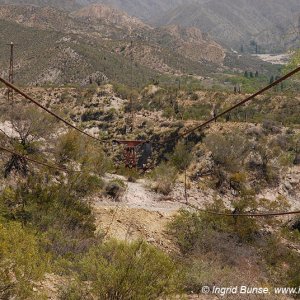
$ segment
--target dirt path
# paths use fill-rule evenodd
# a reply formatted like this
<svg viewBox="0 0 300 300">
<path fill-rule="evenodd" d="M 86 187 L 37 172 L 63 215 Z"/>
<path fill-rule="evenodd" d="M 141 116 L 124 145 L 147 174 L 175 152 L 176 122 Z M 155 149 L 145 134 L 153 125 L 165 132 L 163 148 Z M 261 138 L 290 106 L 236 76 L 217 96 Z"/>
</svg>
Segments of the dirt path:
<svg viewBox="0 0 300 300">
<path fill-rule="evenodd" d="M 126 190 L 119 202 L 114 202 L 112 199 L 100 197 L 93 200 L 93 208 L 96 220 L 96 225 L 98 229 L 107 238 L 114 238 L 125 241 L 130 241 L 142 239 L 168 252 L 177 250 L 176 246 L 171 239 L 171 237 L 168 233 L 168 225 L 181 208 L 188 208 L 185 204 L 184 191 L 183 183 L 178 182 L 172 193 L 166 197 L 150 190 L 149 183 L 145 180 L 139 180 L 135 182 L 127 182 L 124 177 L 116 175 L 107 175 L 104 179 L 108 182 L 114 179 L 121 179 L 126 185 Z M 212 200 L 213 194 L 209 191 L 204 191 L 194 188 L 188 190 L 189 202 L 200 207 L 204 207 L 204 204 Z"/>
<path fill-rule="evenodd" d="M 104 233 L 106 238 L 115 238 L 119 240 L 123 240 L 130 241 L 139 239 L 143 239 L 166 250 L 175 249 L 166 232 L 167 226 L 171 219 L 184 204 L 179 201 L 175 201 L 171 198 L 167 199 L 163 199 L 161 195 L 151 191 L 147 186 L 146 181 L 142 180 L 135 182 L 126 182 L 123 176 L 108 175 L 105 180 L 110 180 L 116 178 L 121 179 L 126 183 L 127 187 L 125 192 L 119 202 L 115 202 L 110 199 L 99 198 L 94 200 L 93 207 L 96 219 L 96 226 Z"/>
</svg>

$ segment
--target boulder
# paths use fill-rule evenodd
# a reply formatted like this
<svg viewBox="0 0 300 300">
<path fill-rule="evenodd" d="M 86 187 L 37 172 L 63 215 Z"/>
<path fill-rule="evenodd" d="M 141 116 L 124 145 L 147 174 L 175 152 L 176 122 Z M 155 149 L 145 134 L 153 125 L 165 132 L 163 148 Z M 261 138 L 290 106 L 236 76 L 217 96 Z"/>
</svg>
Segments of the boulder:
<svg viewBox="0 0 300 300">
<path fill-rule="evenodd" d="M 293 162 L 294 165 L 300 165 L 300 153 L 297 153 Z"/>
</svg>

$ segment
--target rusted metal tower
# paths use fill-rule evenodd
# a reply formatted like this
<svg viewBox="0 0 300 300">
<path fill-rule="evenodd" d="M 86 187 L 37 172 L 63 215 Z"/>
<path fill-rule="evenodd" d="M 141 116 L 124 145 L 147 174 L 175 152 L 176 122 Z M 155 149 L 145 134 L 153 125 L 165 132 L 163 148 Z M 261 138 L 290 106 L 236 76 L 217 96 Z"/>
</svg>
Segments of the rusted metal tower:
<svg viewBox="0 0 300 300">
<path fill-rule="evenodd" d="M 138 146 L 144 144 L 145 142 L 146 141 L 134 140 L 114 140 L 113 142 L 124 146 L 124 155 L 125 167 L 128 168 L 132 169 L 133 168 L 137 168 L 137 159 L 136 150 Z"/>
<path fill-rule="evenodd" d="M 9 75 L 9 82 L 12 84 L 14 84 L 14 46 L 15 46 L 13 42 L 10 42 L 12 43 L 6 45 L 10 46 L 10 58 Z M 9 104 L 12 100 L 13 102 L 13 90 L 9 88 L 8 91 L 7 96 L 8 94 L 8 98 Z"/>
</svg>

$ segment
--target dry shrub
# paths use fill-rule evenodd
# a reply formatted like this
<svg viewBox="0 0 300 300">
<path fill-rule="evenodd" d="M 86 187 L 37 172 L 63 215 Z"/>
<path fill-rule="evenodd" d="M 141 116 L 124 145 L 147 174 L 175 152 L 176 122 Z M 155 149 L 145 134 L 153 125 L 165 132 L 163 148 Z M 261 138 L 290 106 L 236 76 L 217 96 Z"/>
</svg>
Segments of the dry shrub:
<svg viewBox="0 0 300 300">
<path fill-rule="evenodd" d="M 151 175 L 152 178 L 154 182 L 152 186 L 153 190 L 164 195 L 168 195 L 173 189 L 177 175 L 177 170 L 171 165 L 167 163 L 163 163 L 155 169 Z"/>
</svg>

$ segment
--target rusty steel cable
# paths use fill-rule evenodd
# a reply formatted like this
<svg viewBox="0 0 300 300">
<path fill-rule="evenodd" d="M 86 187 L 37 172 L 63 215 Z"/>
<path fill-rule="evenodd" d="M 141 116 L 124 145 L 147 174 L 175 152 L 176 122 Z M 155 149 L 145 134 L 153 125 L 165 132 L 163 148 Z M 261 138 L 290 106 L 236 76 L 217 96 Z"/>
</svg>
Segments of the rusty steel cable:
<svg viewBox="0 0 300 300">
<path fill-rule="evenodd" d="M 18 156 L 24 159 L 33 163 L 38 164 L 44 166 L 48 168 L 54 169 L 65 172 L 70 173 L 79 173 L 82 171 L 68 170 L 70 169 L 60 167 L 56 165 L 50 165 L 50 164 L 39 161 L 36 160 L 23 155 L 12 150 L 6 148 L 2 146 L 0 146 L 0 151 L 7 152 L 5 153 L 10 153 L 10 154 Z"/>
<path fill-rule="evenodd" d="M 270 212 L 252 213 L 248 212 L 244 213 L 226 213 L 210 211 L 203 209 L 200 208 L 191 204 L 189 204 L 185 203 L 185 205 L 190 207 L 198 211 L 203 213 L 217 216 L 232 217 L 274 217 L 290 215 L 296 215 L 300 214 L 300 209 L 299 211 L 281 212 Z"/>
<path fill-rule="evenodd" d="M 244 213 L 240 214 L 232 213 L 224 213 L 205 210 L 191 204 L 185 203 L 185 205 L 194 209 L 200 212 L 208 214 L 217 216 L 234 217 L 275 217 L 280 216 L 293 215 L 300 214 L 300 211 L 280 212 L 275 212 L 253 213 Z M 3 151 L 21 157 L 26 160 L 46 167 L 49 168 L 69 173 L 79 173 L 82 171 L 76 171 L 63 168 L 59 167 L 55 165 L 50 165 L 46 163 L 42 162 L 36 160 L 20 154 L 4 147 L 0 145 L 0 151 Z M 117 205 L 113 218 L 114 219 L 117 212 L 119 208 L 119 205 Z M 112 224 L 111 224 L 108 229 L 108 230 L 106 234 L 107 236 L 109 230 Z"/>
<path fill-rule="evenodd" d="M 240 102 L 228 109 L 212 118 L 198 126 L 180 135 L 174 139 L 166 140 L 164 143 L 178 139 L 187 136 L 193 132 L 197 130 L 206 126 L 220 117 L 224 115 L 249 101 L 253 99 L 257 96 L 277 85 L 300 71 L 300 65 L 299 67 L 277 80 L 273 83 L 267 86 L 261 90 Z M 196 210 L 204 213 L 213 215 L 217 216 L 234 217 L 271 217 L 300 214 L 300 211 L 282 212 L 253 213 L 245 213 L 241 214 L 229 213 L 223 213 L 210 211 L 202 209 L 190 204 L 185 204 L 188 206 Z M 97 141 L 104 142 L 97 138 L 92 136 L 78 128 L 54 113 L 36 101 L 13 85 L 8 82 L 0 77 L 0 81 L 17 92 L 18 93 L 38 106 L 67 125 Z M 10 150 L 1 146 L 0 145 L 0 150 L 11 154 L 19 156 L 26 160 L 49 168 L 59 170 L 65 172 L 81 172 L 79 171 L 75 171 L 62 168 L 55 165 L 50 165 L 46 163 L 38 161 Z"/>
<path fill-rule="evenodd" d="M 201 124 L 181 134 L 174 138 L 171 138 L 161 142 L 151 142 L 154 144 L 158 144 L 162 145 L 185 137 L 189 135 L 197 130 L 204 128 L 211 123 L 215 121 L 219 118 L 227 114 L 237 108 L 252 100 L 256 97 L 271 89 L 273 87 L 277 85 L 291 77 L 297 73 L 300 72 L 300 66 L 298 66 L 298 67 L 282 77 L 267 86 L 255 93 L 243 100 L 226 110 L 208 120 Z"/>
<path fill-rule="evenodd" d="M 7 81 L 1 77 L 0 76 L 0 81 L 8 87 L 24 97 L 25 98 L 39 107 L 48 113 L 68 126 L 85 135 L 97 141 L 102 143 L 106 143 L 106 141 L 99 139 L 93 136 L 79 128 L 75 126 L 68 121 L 64 119 L 44 106 L 22 91 L 14 85 Z"/>
<path fill-rule="evenodd" d="M 181 134 L 174 138 L 168 139 L 162 142 L 150 142 L 153 144 L 158 144 L 162 145 L 172 141 L 175 141 L 188 135 L 196 131 L 197 130 L 205 127 L 219 118 L 250 101 L 251 100 L 269 90 L 273 87 L 286 80 L 300 71 L 300 66 L 284 76 L 275 81 L 264 88 L 253 94 L 242 101 L 233 106 L 219 114 L 215 116 L 201 124 Z M 25 93 L 23 92 L 15 86 L 4 79 L 0 77 L 0 82 L 4 83 L 7 86 L 14 90 L 18 93 L 44 110 L 67 125 L 78 131 L 83 134 L 99 142 L 104 143 L 108 141 L 101 140 L 91 135 L 80 129 L 51 111 L 41 104 L 33 99 Z"/>
</svg>

